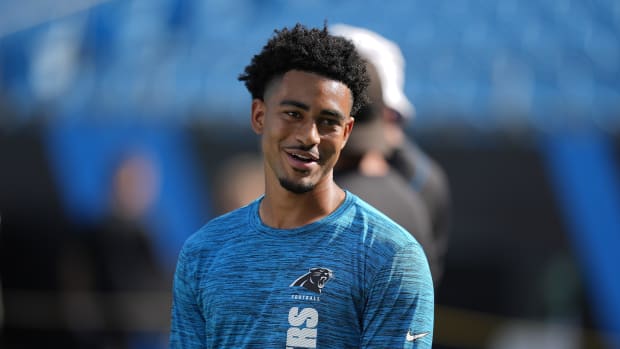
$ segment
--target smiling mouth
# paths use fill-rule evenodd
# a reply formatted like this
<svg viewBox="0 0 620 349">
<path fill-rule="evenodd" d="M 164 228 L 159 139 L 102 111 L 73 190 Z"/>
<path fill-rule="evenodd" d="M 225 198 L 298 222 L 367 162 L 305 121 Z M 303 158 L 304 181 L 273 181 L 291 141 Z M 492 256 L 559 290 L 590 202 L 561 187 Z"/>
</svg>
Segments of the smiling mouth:
<svg viewBox="0 0 620 349">
<path fill-rule="evenodd" d="M 317 161 L 313 157 L 305 156 L 297 154 L 293 154 L 289 153 L 290 156 L 297 160 L 308 163 Z"/>
<path fill-rule="evenodd" d="M 307 164 L 320 161 L 319 160 L 319 156 L 313 152 L 311 151 L 307 151 L 300 149 L 289 149 L 285 151 L 292 159 Z"/>
</svg>

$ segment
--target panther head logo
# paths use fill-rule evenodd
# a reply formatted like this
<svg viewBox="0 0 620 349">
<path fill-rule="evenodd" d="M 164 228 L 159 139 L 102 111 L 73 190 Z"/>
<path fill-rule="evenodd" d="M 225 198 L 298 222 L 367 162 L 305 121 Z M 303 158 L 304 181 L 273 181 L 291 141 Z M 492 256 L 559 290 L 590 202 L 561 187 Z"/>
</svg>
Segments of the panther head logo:
<svg viewBox="0 0 620 349">
<path fill-rule="evenodd" d="M 293 282 L 290 287 L 296 286 L 300 286 L 320 294 L 322 291 L 322 289 L 325 285 L 333 276 L 332 270 L 325 268 L 316 267 L 310 269 L 309 272 L 300 277 Z"/>
</svg>

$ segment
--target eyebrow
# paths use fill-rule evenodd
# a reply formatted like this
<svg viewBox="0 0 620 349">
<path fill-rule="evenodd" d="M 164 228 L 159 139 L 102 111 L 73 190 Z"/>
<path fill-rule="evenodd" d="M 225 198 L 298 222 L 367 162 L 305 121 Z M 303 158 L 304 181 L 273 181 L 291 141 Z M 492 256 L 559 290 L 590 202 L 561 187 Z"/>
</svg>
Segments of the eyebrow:
<svg viewBox="0 0 620 349">
<path fill-rule="evenodd" d="M 284 100 L 280 102 L 280 105 L 287 105 L 296 107 L 306 111 L 310 110 L 309 106 L 301 102 L 293 100 Z M 343 120 L 346 118 L 339 111 L 330 109 L 323 109 L 322 111 L 321 109 L 321 114 L 336 117 L 341 120 Z"/>
</svg>

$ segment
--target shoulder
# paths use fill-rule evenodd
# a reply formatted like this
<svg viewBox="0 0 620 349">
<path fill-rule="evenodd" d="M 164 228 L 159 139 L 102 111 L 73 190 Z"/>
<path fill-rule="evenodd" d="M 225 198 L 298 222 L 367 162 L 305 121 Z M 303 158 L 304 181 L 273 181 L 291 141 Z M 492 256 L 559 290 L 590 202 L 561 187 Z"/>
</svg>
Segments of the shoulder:
<svg viewBox="0 0 620 349">
<path fill-rule="evenodd" d="M 416 239 L 402 226 L 370 204 L 353 193 L 347 192 L 351 196 L 352 204 L 351 206 L 353 211 L 352 228 L 360 231 L 366 244 L 380 244 L 392 246 L 394 248 L 399 248 L 412 245 L 419 245 Z"/>
<path fill-rule="evenodd" d="M 236 234 L 239 228 L 248 226 L 249 217 L 253 204 L 240 208 L 214 218 L 209 221 L 194 233 L 187 238 L 181 251 L 182 255 L 189 257 L 199 254 L 214 246 L 218 246 L 219 242 L 228 240 L 231 234 Z"/>
<path fill-rule="evenodd" d="M 419 182 L 418 185 L 422 187 L 427 187 L 433 191 L 442 191 L 446 190 L 448 183 L 447 177 L 444 170 L 439 163 L 421 148 L 417 143 L 410 141 L 404 151 L 409 151 L 414 159 L 414 163 L 415 171 L 413 177 L 414 183 Z"/>
<path fill-rule="evenodd" d="M 430 273 L 426 254 L 418 240 L 400 225 L 366 202 L 352 194 L 353 199 L 352 210 L 355 216 L 351 224 L 351 229 L 359 234 L 364 260 L 370 274 L 379 273 L 383 270 L 417 270 L 420 278 L 428 278 Z"/>
</svg>

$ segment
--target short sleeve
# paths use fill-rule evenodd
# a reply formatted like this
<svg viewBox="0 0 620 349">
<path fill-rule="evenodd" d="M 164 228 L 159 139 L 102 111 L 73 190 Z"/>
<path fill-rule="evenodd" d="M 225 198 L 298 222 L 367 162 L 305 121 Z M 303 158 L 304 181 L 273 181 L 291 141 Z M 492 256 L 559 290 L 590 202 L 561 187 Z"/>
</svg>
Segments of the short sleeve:
<svg viewBox="0 0 620 349">
<path fill-rule="evenodd" d="M 193 263 L 188 260 L 185 249 L 181 251 L 178 260 L 174 278 L 173 290 L 172 311 L 170 342 L 169 348 L 201 348 L 205 347 L 205 321 L 201 311 L 195 291 L 197 282 L 192 267 Z"/>
<path fill-rule="evenodd" d="M 367 297 L 367 301 L 363 321 L 362 348 L 432 348 L 434 317 L 434 292 L 432 280 L 427 260 L 421 247 L 418 243 L 412 243 L 399 250 L 388 263 L 381 268 L 373 279 Z"/>
</svg>

